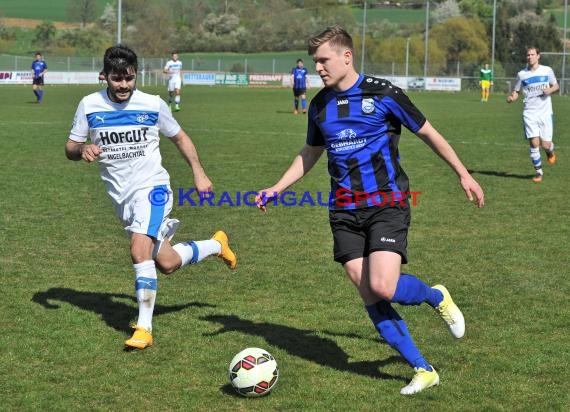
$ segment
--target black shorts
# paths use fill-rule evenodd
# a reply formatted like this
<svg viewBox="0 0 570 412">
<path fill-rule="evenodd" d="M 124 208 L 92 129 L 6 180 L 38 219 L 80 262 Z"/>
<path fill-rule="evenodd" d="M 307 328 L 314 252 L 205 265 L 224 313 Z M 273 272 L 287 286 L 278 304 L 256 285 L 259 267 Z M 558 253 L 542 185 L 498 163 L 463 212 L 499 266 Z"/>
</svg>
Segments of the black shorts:
<svg viewBox="0 0 570 412">
<path fill-rule="evenodd" d="M 44 84 L 44 80 L 43 76 L 39 76 L 41 77 L 35 78 L 33 80 L 33 85 L 43 86 Z"/>
<path fill-rule="evenodd" d="M 374 207 L 351 210 L 331 210 L 328 214 L 334 242 L 334 260 L 342 264 L 357 258 L 366 257 L 371 253 L 377 251 L 391 251 L 401 255 L 403 264 L 407 263 L 407 235 L 411 217 L 411 212 L 409 206 L 396 206 L 392 207 Z"/>
<path fill-rule="evenodd" d="M 293 88 L 293 93 L 295 97 L 298 97 L 302 95 L 306 94 L 306 88 Z"/>
</svg>

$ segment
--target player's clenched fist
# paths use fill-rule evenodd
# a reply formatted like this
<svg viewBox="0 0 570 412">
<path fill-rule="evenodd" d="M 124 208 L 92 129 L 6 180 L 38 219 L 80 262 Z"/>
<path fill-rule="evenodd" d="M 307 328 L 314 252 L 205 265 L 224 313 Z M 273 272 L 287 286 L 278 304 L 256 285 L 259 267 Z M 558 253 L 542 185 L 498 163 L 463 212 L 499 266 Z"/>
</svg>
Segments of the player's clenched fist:
<svg viewBox="0 0 570 412">
<path fill-rule="evenodd" d="M 512 92 L 512 93 L 507 96 L 506 101 L 507 103 L 511 103 L 518 99 L 518 93 L 515 91 Z"/>
<path fill-rule="evenodd" d="M 98 159 L 99 156 L 102 152 L 101 148 L 98 146 L 94 144 L 86 144 L 88 145 L 84 145 L 80 146 L 81 159 L 87 162 L 92 162 Z"/>
</svg>

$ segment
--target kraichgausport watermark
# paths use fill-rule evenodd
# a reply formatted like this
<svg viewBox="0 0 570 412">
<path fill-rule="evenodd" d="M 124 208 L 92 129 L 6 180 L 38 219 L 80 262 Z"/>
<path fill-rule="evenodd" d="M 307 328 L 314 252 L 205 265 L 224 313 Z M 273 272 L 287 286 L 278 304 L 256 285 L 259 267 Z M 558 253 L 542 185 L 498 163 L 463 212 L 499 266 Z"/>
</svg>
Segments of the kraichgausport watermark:
<svg viewBox="0 0 570 412">
<path fill-rule="evenodd" d="M 160 186 L 154 188 L 150 191 L 148 195 L 148 199 L 151 204 L 155 206 L 163 206 L 167 204 L 170 200 L 170 194 L 169 190 L 165 187 Z"/>
<path fill-rule="evenodd" d="M 418 203 L 418 196 L 423 193 L 419 191 L 377 191 L 373 192 L 359 191 L 352 191 L 348 189 L 339 189 L 334 192 L 285 191 L 281 193 L 263 193 L 259 205 L 264 206 L 282 206 L 289 207 L 316 206 L 348 208 L 352 205 L 360 207 L 364 205 L 375 206 L 392 206 L 409 204 L 416 207 Z M 256 200 L 258 191 L 238 191 L 232 192 L 224 191 L 217 193 L 212 191 L 204 192 L 198 192 L 196 188 L 177 188 L 177 196 L 173 196 L 173 202 L 178 206 L 204 207 L 229 206 L 233 207 L 242 206 L 259 206 Z M 148 197 L 150 203 L 155 206 L 162 206 L 168 203 L 172 194 L 166 187 L 156 187 L 149 192 Z"/>
</svg>

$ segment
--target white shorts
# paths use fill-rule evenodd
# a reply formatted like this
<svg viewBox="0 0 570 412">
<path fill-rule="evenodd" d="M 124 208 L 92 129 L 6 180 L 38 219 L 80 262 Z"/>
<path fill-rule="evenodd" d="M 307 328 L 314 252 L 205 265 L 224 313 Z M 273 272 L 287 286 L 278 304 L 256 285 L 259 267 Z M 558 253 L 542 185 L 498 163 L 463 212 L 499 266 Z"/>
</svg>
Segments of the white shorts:
<svg viewBox="0 0 570 412">
<path fill-rule="evenodd" d="M 525 115 L 523 113 L 523 118 L 525 137 L 529 139 L 540 136 L 541 140 L 551 142 L 553 138 L 553 116 L 552 114 L 541 117 Z"/>
<path fill-rule="evenodd" d="M 121 205 L 116 205 L 116 211 L 124 226 L 124 228 L 129 234 L 138 233 L 147 235 L 156 240 L 153 256 L 157 254 L 164 239 L 167 238 L 171 239 L 178 225 L 178 221 L 168 218 L 173 206 L 173 193 L 171 189 L 168 185 L 158 185 L 158 186 L 142 189 L 136 192 Z"/>
<path fill-rule="evenodd" d="M 182 83 L 181 77 L 179 76 L 175 76 L 171 78 L 170 77 L 168 84 L 168 91 L 174 91 L 177 89 L 181 89 Z"/>
</svg>

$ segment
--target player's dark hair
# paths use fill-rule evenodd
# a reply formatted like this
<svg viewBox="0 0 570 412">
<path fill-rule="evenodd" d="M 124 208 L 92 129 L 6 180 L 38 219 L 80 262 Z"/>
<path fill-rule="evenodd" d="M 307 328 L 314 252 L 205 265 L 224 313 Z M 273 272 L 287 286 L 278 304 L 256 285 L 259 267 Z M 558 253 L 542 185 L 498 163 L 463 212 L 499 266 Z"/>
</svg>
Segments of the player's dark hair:
<svg viewBox="0 0 570 412">
<path fill-rule="evenodd" d="M 137 56 L 135 52 L 127 46 L 119 44 L 108 48 L 105 52 L 103 62 L 103 71 L 107 74 L 113 73 L 121 75 L 127 75 L 131 67 L 137 73 L 138 65 Z"/>
<path fill-rule="evenodd" d="M 303 62 L 303 61 L 300 57 L 298 60 L 297 58 L 297 63 L 301 62 L 302 64 Z"/>
<path fill-rule="evenodd" d="M 530 50 L 535 50 L 538 56 L 539 54 L 540 56 L 540 49 L 538 47 L 530 45 L 529 44 L 526 48 L 527 53 Z"/>
<path fill-rule="evenodd" d="M 351 50 L 353 53 L 353 42 L 352 38 L 344 28 L 339 25 L 333 25 L 335 26 L 328 27 L 321 33 L 313 37 L 308 40 L 308 54 L 313 55 L 320 46 L 328 42 L 332 48 L 342 48 Z"/>
</svg>

